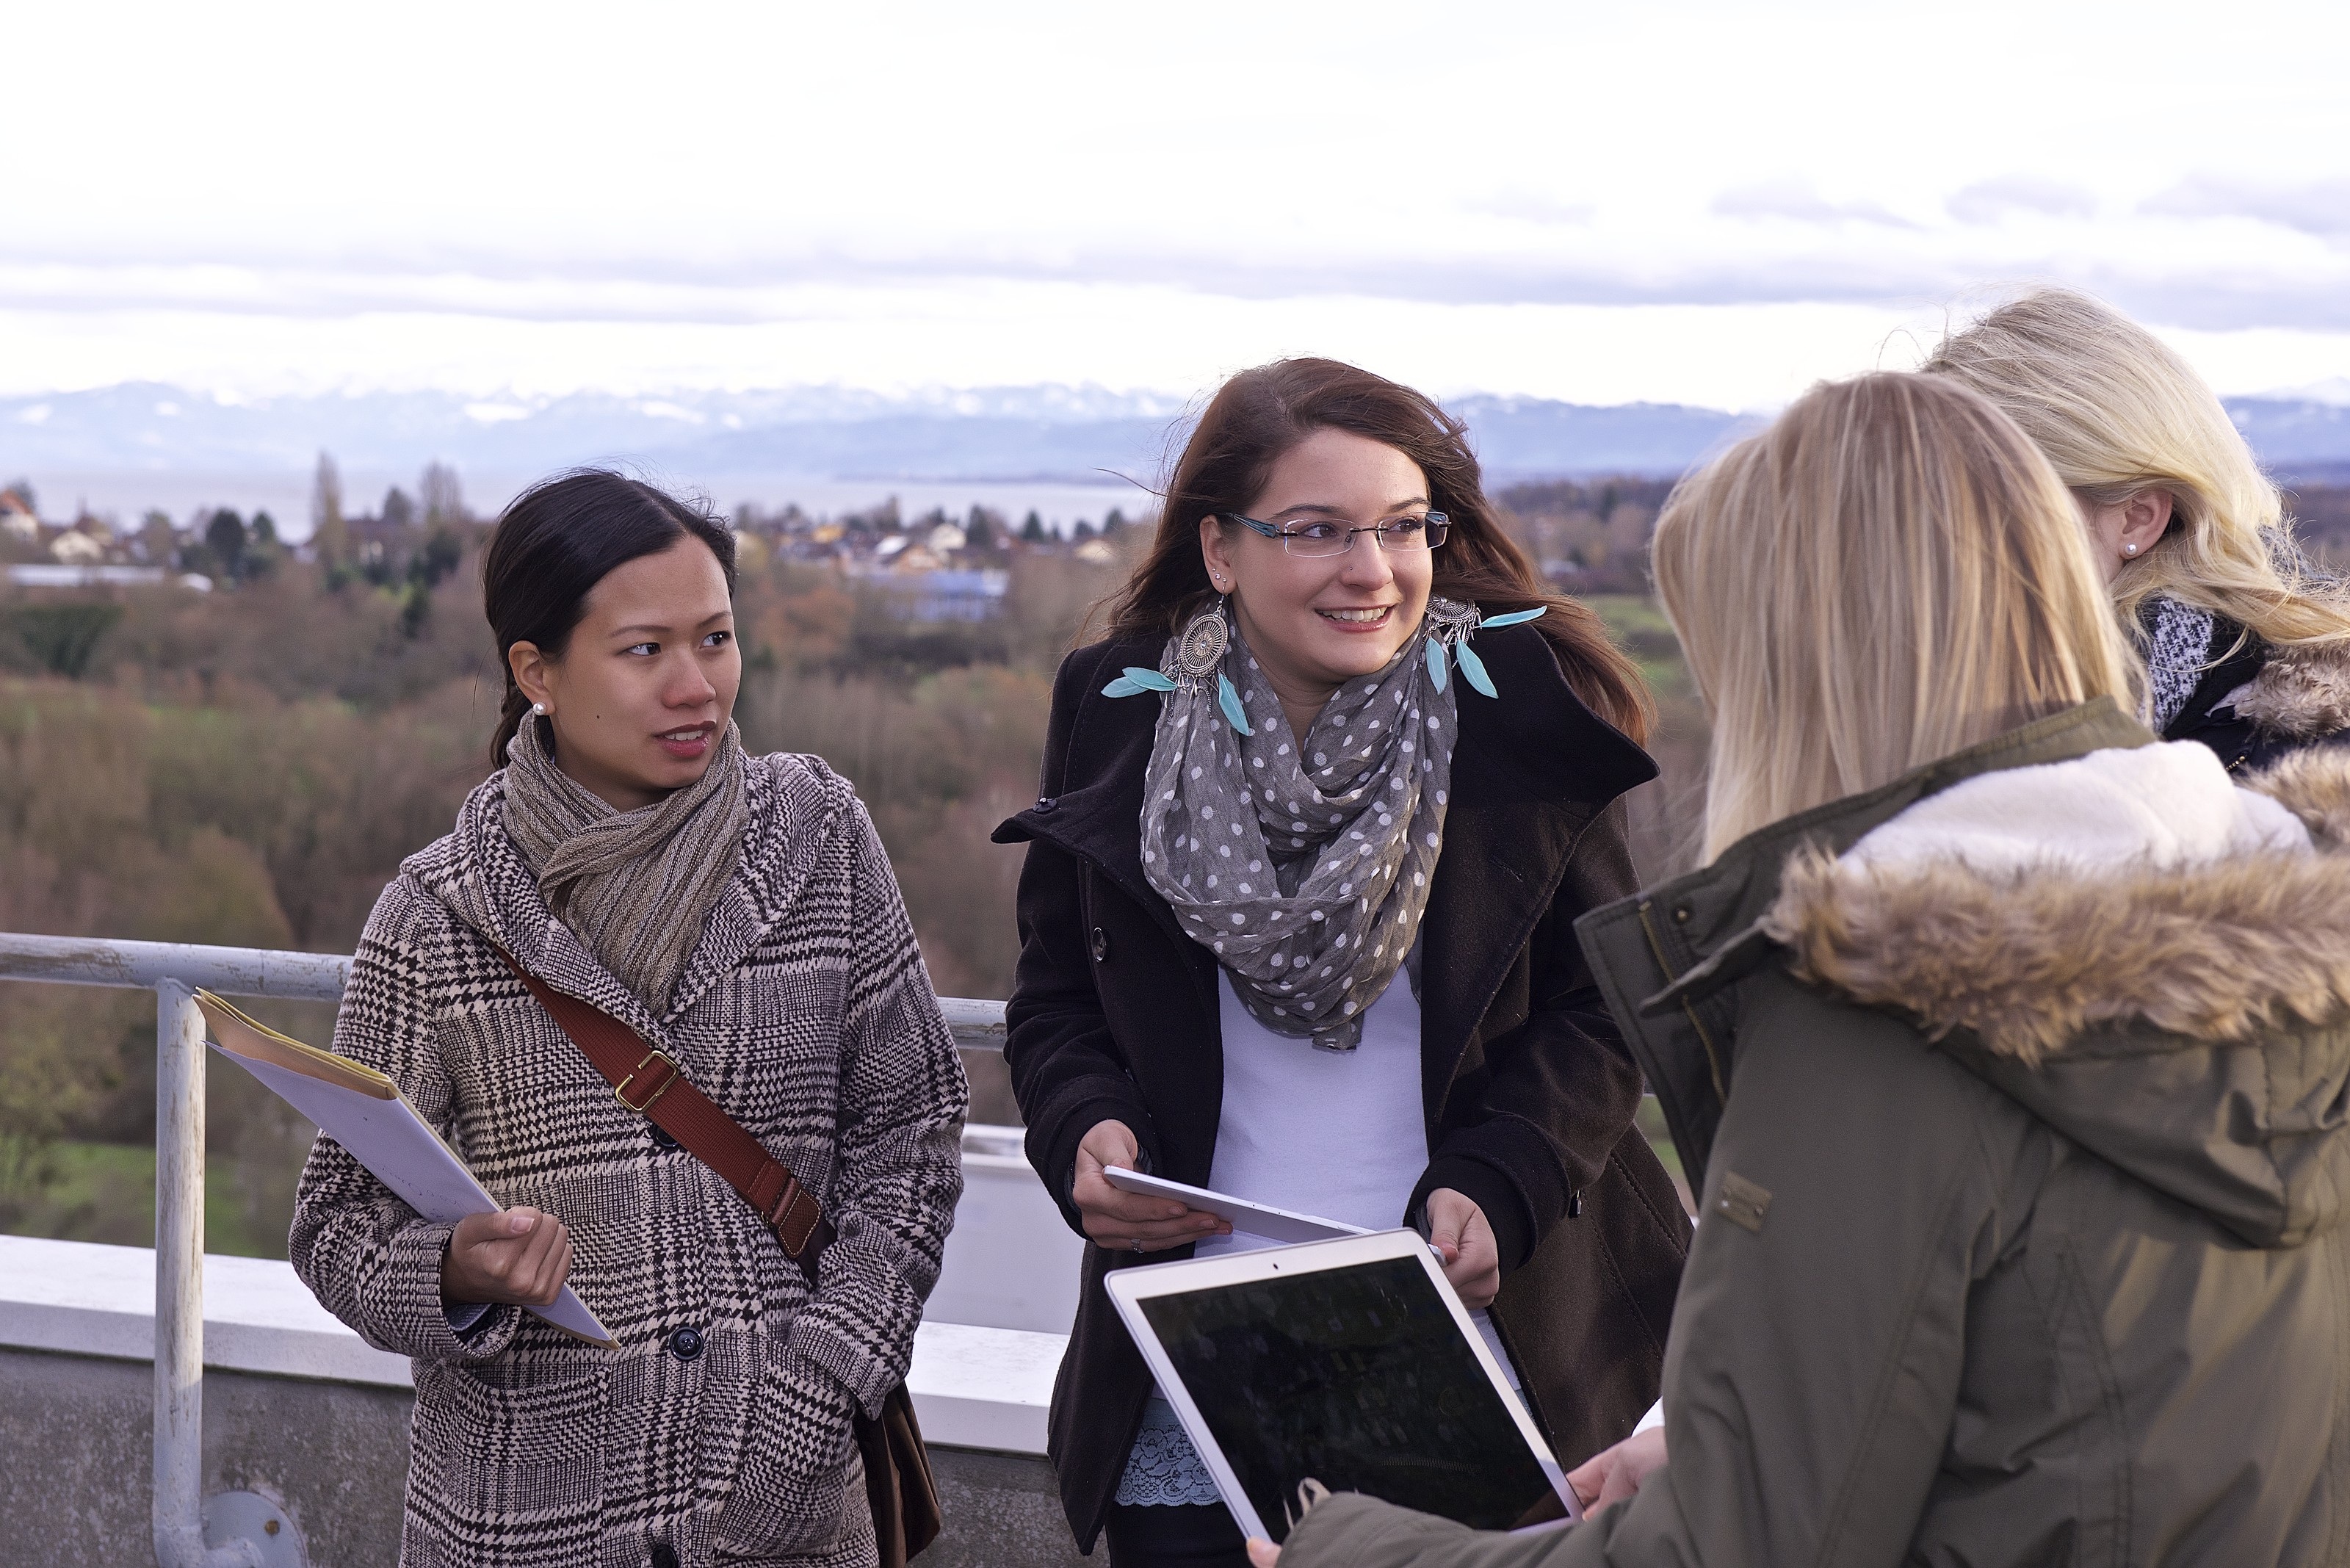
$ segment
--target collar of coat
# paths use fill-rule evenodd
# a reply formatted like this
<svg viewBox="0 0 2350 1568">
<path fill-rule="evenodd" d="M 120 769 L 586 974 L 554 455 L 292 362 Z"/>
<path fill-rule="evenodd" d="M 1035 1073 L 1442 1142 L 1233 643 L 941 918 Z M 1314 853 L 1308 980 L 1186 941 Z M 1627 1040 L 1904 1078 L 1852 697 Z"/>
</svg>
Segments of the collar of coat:
<svg viewBox="0 0 2350 1568">
<path fill-rule="evenodd" d="M 1455 826 L 1497 805 L 1539 805 L 1566 807 L 1579 826 L 1620 794 L 1657 775 L 1648 753 L 1590 711 L 1569 688 L 1544 638 L 1530 625 L 1481 633 L 1476 645 L 1502 694 L 1497 700 L 1464 690 L 1458 704 L 1458 737 L 1447 826 L 1448 849 Z M 1146 639 L 1094 644 L 1071 655 L 1065 669 L 1069 712 L 1058 715 L 1060 776 L 1048 776 L 1037 804 L 1000 824 L 992 838 L 1002 845 L 1044 838 L 1090 860 L 1145 904 L 1164 905 L 1148 888 L 1139 857 L 1143 775 L 1155 734 L 1159 704 L 1145 697 L 1108 698 L 1099 691 L 1125 665 L 1156 666 L 1160 649 Z"/>
<path fill-rule="evenodd" d="M 746 819 L 742 863 L 707 917 L 701 940 L 680 976 L 667 1011 L 658 1018 L 596 959 L 572 930 L 550 912 L 533 876 L 504 829 L 504 770 L 499 770 L 468 794 L 453 831 L 402 862 L 401 872 L 452 911 L 461 923 L 506 951 L 556 990 L 592 1002 L 658 1044 L 666 1039 L 666 1025 L 689 1010 L 714 981 L 733 969 L 793 904 L 826 847 L 852 817 L 853 788 L 817 757 L 779 753 L 745 759 Z"/>
<path fill-rule="evenodd" d="M 2334 734 L 2350 728 L 2350 641 L 2324 645 L 2269 648 L 2262 666 L 2233 703 L 2234 711 L 2263 736 L 2295 739 Z"/>
<path fill-rule="evenodd" d="M 2282 1033 L 2333 1026 L 2350 1015 L 2350 757 L 2332 749 L 2303 751 L 2244 785 L 2279 802 L 2309 829 L 2315 854 L 2266 852 L 2172 867 L 2085 870 L 2059 864 L 1992 873 L 1948 858 L 1865 867 L 1838 858 L 1858 838 L 1925 796 L 1989 770 L 2065 761 L 2105 747 L 2151 744 L 2153 738 L 2105 699 L 1959 754 L 1877 791 L 1779 824 L 1733 846 L 1712 867 L 1657 895 L 1690 898 L 1736 882 L 1759 913 L 1714 951 L 1640 1006 L 1652 1018 L 1708 998 L 1783 951 L 1794 977 L 1866 1004 L 1901 1011 L 1937 1040 L 1962 1033 L 1987 1053 L 2030 1064 L 2097 1031 L 2136 1028 L 2186 1046 L 2242 1044 Z"/>
<path fill-rule="evenodd" d="M 1656 776 L 1648 754 L 1586 707 L 1567 685 L 1547 640 L 1531 625 L 1482 632 L 1475 643 L 1501 694 L 1497 700 L 1464 691 L 1458 704 L 1458 736 L 1445 835 L 1425 921 L 1421 989 L 1424 1069 L 1435 1085 L 1430 1103 L 1440 1104 L 1455 1062 L 1555 896 L 1583 829 L 1621 794 Z M 1212 957 L 1184 935 L 1171 910 L 1146 881 L 1139 854 L 1143 781 L 1159 709 L 1155 699 L 1106 697 L 1100 690 L 1123 666 L 1155 666 L 1161 648 L 1142 639 L 1093 644 L 1068 656 L 1057 682 L 1040 800 L 994 829 L 997 844 L 1043 841 L 1089 863 L 1158 923 L 1201 966 L 1202 1008 L 1213 1019 Z"/>
</svg>

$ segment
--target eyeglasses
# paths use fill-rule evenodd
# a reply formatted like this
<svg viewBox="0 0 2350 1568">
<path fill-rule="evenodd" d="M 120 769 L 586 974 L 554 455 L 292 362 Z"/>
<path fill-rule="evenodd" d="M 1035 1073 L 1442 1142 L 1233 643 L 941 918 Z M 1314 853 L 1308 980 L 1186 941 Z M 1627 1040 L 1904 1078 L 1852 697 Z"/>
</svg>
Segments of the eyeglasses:
<svg viewBox="0 0 2350 1568">
<path fill-rule="evenodd" d="M 1347 553 L 1357 534 L 1372 534 L 1380 548 L 1391 552 L 1424 552 L 1442 545 L 1449 534 L 1450 522 L 1447 514 L 1433 511 L 1419 515 L 1398 518 L 1375 525 L 1357 525 L 1343 521 L 1314 519 L 1281 527 L 1232 512 L 1218 514 L 1224 520 L 1243 525 L 1268 538 L 1279 541 L 1287 555 L 1303 557 L 1331 557 Z"/>
</svg>

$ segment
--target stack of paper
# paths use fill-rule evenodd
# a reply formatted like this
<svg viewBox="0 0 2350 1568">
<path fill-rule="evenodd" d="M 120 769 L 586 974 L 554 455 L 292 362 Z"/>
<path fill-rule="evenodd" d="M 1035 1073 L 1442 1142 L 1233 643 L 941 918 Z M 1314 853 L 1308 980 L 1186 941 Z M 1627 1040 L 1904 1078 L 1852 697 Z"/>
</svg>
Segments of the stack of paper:
<svg viewBox="0 0 2350 1568">
<path fill-rule="evenodd" d="M 501 1208 L 459 1158 L 406 1102 L 390 1078 L 368 1065 L 300 1042 L 261 1024 L 216 995 L 200 990 L 195 996 L 213 1034 L 214 1045 L 328 1135 L 426 1220 L 449 1224 L 473 1214 L 497 1212 Z M 526 1309 L 559 1329 L 608 1347 L 617 1343 L 567 1285 L 552 1304 Z"/>
</svg>

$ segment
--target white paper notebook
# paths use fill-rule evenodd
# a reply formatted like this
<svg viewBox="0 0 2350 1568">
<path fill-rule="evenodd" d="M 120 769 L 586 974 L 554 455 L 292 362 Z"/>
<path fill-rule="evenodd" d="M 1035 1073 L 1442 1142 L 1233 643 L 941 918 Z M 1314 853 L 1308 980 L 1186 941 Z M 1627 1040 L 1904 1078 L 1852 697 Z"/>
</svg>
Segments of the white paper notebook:
<svg viewBox="0 0 2350 1568">
<path fill-rule="evenodd" d="M 434 1223 L 451 1223 L 473 1214 L 495 1212 L 501 1208 L 452 1151 L 405 1100 L 390 1078 L 373 1068 L 270 1030 L 214 994 L 200 990 L 195 996 L 213 1034 L 214 1046 L 331 1137 L 421 1216 Z M 567 1284 L 554 1303 L 526 1310 L 571 1334 L 610 1347 L 617 1343 Z"/>
</svg>

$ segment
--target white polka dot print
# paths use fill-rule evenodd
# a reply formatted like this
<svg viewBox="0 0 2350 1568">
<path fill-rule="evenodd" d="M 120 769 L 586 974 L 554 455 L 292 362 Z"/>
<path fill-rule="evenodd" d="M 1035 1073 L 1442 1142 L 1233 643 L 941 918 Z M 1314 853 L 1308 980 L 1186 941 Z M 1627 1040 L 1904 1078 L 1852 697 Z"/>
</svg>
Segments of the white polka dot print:
<svg viewBox="0 0 2350 1568">
<path fill-rule="evenodd" d="M 1419 927 L 1443 835 L 1457 687 L 1435 690 L 1419 635 L 1384 670 L 1339 687 L 1301 742 L 1235 629 L 1222 665 L 1255 732 L 1240 735 L 1220 708 L 1213 677 L 1164 694 L 1147 778 L 1140 846 L 1145 877 L 1178 914 L 1182 928 L 1212 950 L 1248 1010 L 1268 1027 L 1330 1049 L 1352 1049 L 1363 1009 L 1387 987 Z"/>
</svg>

